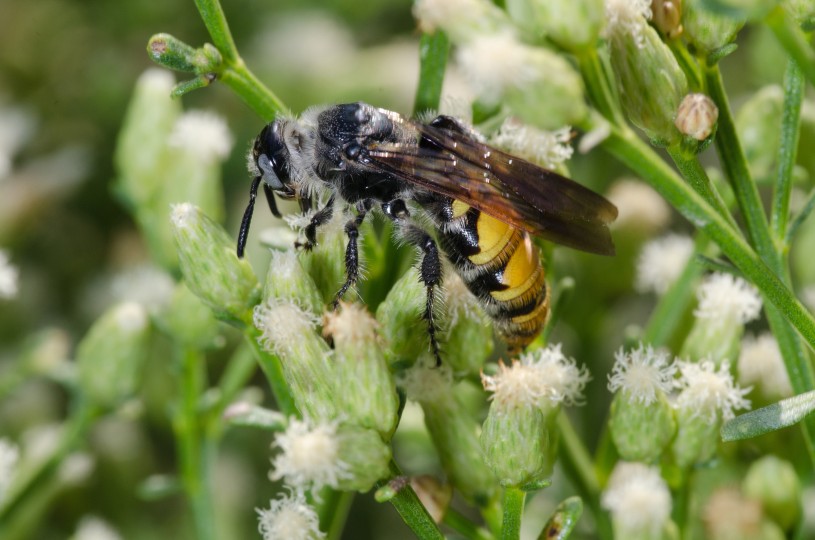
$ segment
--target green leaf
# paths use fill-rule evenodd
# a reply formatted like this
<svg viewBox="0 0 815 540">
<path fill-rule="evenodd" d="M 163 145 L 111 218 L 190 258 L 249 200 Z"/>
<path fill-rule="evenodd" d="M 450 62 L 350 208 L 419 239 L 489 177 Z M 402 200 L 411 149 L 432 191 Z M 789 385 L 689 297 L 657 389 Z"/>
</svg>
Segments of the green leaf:
<svg viewBox="0 0 815 540">
<path fill-rule="evenodd" d="M 795 424 L 801 420 L 815 409 L 815 390 L 780 401 L 771 405 L 739 416 L 725 423 L 721 430 L 722 441 L 731 441 L 748 439 Z"/>
</svg>

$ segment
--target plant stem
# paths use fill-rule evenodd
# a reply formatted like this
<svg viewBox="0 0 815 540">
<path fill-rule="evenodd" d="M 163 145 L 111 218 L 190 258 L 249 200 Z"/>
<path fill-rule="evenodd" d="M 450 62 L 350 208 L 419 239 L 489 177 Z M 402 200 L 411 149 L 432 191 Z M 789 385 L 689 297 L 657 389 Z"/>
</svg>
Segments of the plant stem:
<svg viewBox="0 0 815 540">
<path fill-rule="evenodd" d="M 520 540 L 520 533 L 521 521 L 523 513 L 525 497 L 525 492 L 517 487 L 508 486 L 504 488 L 503 497 L 503 519 L 501 540 Z"/>
<path fill-rule="evenodd" d="M 354 499 L 354 493 L 347 491 L 323 490 L 328 492 L 319 508 L 321 530 L 327 531 L 326 540 L 340 540 L 351 507 Z"/>
<path fill-rule="evenodd" d="M 434 521 L 420 501 L 412 487 L 408 484 L 397 491 L 396 495 L 389 500 L 407 525 L 420 540 L 443 540 L 444 538 Z M 390 466 L 392 477 L 398 477 L 403 475 L 394 461 L 390 461 Z M 387 482 L 382 482 L 378 485 L 383 485 Z"/>
<path fill-rule="evenodd" d="M 195 0 L 195 4 L 208 31 L 213 40 L 214 44 L 225 60 L 231 63 L 237 60 L 239 56 L 224 13 L 219 1 L 217 0 Z"/>
<path fill-rule="evenodd" d="M 804 82 L 801 70 L 795 61 L 789 59 L 784 78 L 784 101 L 782 117 L 777 176 L 776 183 L 774 187 L 771 217 L 771 229 L 777 245 L 785 252 L 788 247 L 786 243 L 786 234 L 789 217 L 789 207 L 793 170 L 797 155 L 800 131 L 800 118 L 803 96 Z"/>
<path fill-rule="evenodd" d="M 208 431 L 212 431 L 221 426 L 221 414 L 243 388 L 254 373 L 257 366 L 253 353 L 248 344 L 239 347 L 229 360 L 225 370 L 217 385 L 219 392 L 217 400 L 209 412 L 209 422 Z"/>
<path fill-rule="evenodd" d="M 765 22 L 792 59 L 796 62 L 809 83 L 815 86 L 815 52 L 810 45 L 805 34 L 797 24 L 790 16 L 782 5 L 778 5 L 765 17 Z"/>
<path fill-rule="evenodd" d="M 438 111 L 448 56 L 449 56 L 450 43 L 445 33 L 440 30 L 432 34 L 423 34 L 419 45 L 420 67 L 419 81 L 414 101 L 413 114 L 431 110 Z"/>
<path fill-rule="evenodd" d="M 249 344 L 260 366 L 266 377 L 272 391 L 275 397 L 279 410 L 288 416 L 299 416 L 299 412 L 289 390 L 288 384 L 285 379 L 279 357 L 268 352 L 259 344 L 257 339 L 260 334 L 251 327 L 244 335 Z"/>
<path fill-rule="evenodd" d="M 206 540 L 217 538 L 214 520 L 214 506 L 211 495 L 209 458 L 212 450 L 209 443 L 204 442 L 202 426 L 199 421 L 198 408 L 199 399 L 205 387 L 204 372 L 205 365 L 203 356 L 196 350 L 188 347 L 181 351 L 180 368 L 180 403 L 173 423 L 177 439 L 182 482 L 191 507 L 197 538 Z"/>
<path fill-rule="evenodd" d="M 713 185 L 696 155 L 688 156 L 677 145 L 667 148 L 669 154 L 679 170 L 694 190 L 705 199 L 708 204 L 718 211 L 721 216 L 725 218 L 734 230 L 738 230 L 738 227 L 722 197 Z"/>
</svg>

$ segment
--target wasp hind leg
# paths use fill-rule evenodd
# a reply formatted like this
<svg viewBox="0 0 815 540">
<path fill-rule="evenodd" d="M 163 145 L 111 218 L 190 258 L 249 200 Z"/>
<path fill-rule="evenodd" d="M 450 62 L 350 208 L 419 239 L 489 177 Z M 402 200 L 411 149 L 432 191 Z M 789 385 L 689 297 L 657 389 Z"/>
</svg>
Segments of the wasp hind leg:
<svg viewBox="0 0 815 540">
<path fill-rule="evenodd" d="M 359 277 L 359 257 L 358 246 L 359 228 L 363 222 L 372 204 L 365 201 L 358 205 L 358 213 L 356 217 L 348 221 L 345 226 L 345 232 L 348 237 L 348 243 L 346 247 L 345 261 L 346 273 L 346 280 L 336 294 L 331 306 L 331 310 L 336 310 L 340 301 L 345 294 L 357 281 Z"/>
</svg>

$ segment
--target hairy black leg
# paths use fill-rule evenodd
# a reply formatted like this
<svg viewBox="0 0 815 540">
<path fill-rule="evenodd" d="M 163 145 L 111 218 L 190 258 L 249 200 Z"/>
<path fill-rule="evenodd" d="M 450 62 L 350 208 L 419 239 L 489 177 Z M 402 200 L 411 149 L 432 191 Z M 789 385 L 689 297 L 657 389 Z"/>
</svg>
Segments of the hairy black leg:
<svg viewBox="0 0 815 540">
<path fill-rule="evenodd" d="M 441 261 L 436 243 L 426 232 L 420 231 L 423 236 L 418 245 L 423 250 L 423 257 L 420 270 L 420 280 L 425 284 L 427 296 L 426 299 L 425 311 L 423 317 L 427 322 L 431 348 L 435 358 L 437 367 L 441 365 L 441 358 L 436 334 L 437 328 L 435 323 L 433 306 L 434 304 L 435 292 L 441 281 L 442 273 Z"/>
<path fill-rule="evenodd" d="M 249 228 L 250 226 L 256 198 L 259 185 L 261 181 L 261 177 L 259 176 L 254 178 L 250 189 L 250 199 L 243 216 L 238 236 L 237 251 L 238 258 L 243 258 L 245 248 L 247 241 Z"/>
<path fill-rule="evenodd" d="M 314 214 L 310 222 L 305 229 L 305 233 L 306 241 L 302 243 L 298 242 L 294 243 L 296 248 L 302 248 L 306 250 L 312 249 L 316 244 L 316 233 L 318 227 L 330 221 L 333 215 L 333 206 L 335 198 L 333 194 L 327 202 L 325 206 Z"/>
<path fill-rule="evenodd" d="M 346 248 L 345 262 L 346 270 L 346 280 L 335 296 L 332 306 L 332 310 L 336 310 L 341 299 L 351 286 L 355 284 L 359 276 L 359 261 L 358 244 L 359 228 L 363 222 L 371 205 L 366 202 L 362 202 L 358 208 L 358 213 L 356 217 L 348 221 L 345 226 L 345 232 L 349 239 Z"/>
</svg>

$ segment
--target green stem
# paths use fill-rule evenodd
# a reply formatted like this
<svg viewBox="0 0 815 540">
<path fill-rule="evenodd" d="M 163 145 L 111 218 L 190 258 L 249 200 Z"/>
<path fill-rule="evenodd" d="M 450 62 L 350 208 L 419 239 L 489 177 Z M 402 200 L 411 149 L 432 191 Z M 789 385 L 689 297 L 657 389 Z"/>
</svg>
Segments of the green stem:
<svg viewBox="0 0 815 540">
<path fill-rule="evenodd" d="M 690 156 L 686 154 L 676 145 L 667 148 L 669 154 L 681 173 L 695 191 L 706 200 L 708 204 L 718 211 L 721 216 L 725 218 L 734 230 L 738 230 L 738 227 L 722 197 L 713 185 L 696 155 Z"/>
<path fill-rule="evenodd" d="M 174 424 L 178 446 L 182 483 L 191 506 L 196 533 L 196 537 L 204 540 L 216 538 L 214 518 L 214 506 L 211 495 L 209 458 L 212 450 L 209 444 L 204 442 L 203 431 L 199 418 L 199 401 L 205 387 L 205 362 L 200 352 L 189 347 L 181 352 L 180 403 L 175 417 Z"/>
<path fill-rule="evenodd" d="M 39 486 L 45 486 L 48 481 L 57 470 L 65 457 L 83 441 L 92 422 L 99 416 L 100 412 L 96 407 L 87 402 L 85 398 L 78 396 L 75 400 L 72 410 L 65 427 L 61 431 L 60 438 L 49 455 L 41 459 L 32 467 L 21 469 L 21 477 L 15 478 L 0 504 L 0 533 L 4 531 L 17 514 L 22 512 L 26 503 L 38 490 Z"/>
<path fill-rule="evenodd" d="M 443 540 L 444 538 L 434 521 L 420 501 L 415 492 L 410 485 L 405 485 L 389 500 L 407 525 L 420 540 Z M 402 473 L 394 461 L 391 461 L 390 466 L 392 477 L 401 477 Z M 384 485 L 384 481 L 379 485 Z"/>
<path fill-rule="evenodd" d="M 765 22 L 792 59 L 797 63 L 803 74 L 810 84 L 815 85 L 815 52 L 808 42 L 807 38 L 802 30 L 790 16 L 782 5 L 778 5 L 766 17 Z"/>
<path fill-rule="evenodd" d="M 804 82 L 801 70 L 796 62 L 789 59 L 784 78 L 784 101 L 782 117 L 777 176 L 773 197 L 771 216 L 771 229 L 776 242 L 783 250 L 787 250 L 786 239 L 786 234 L 789 217 L 789 205 L 794 165 L 796 160 L 800 131 L 800 117 L 803 98 Z"/>
<path fill-rule="evenodd" d="M 254 353 L 255 357 L 266 377 L 272 391 L 275 397 L 279 410 L 288 416 L 298 416 L 300 415 L 285 379 L 279 357 L 268 352 L 258 343 L 258 339 L 259 333 L 252 327 L 247 330 L 245 337 Z"/>
<path fill-rule="evenodd" d="M 354 499 L 355 493 L 346 491 L 326 490 L 328 493 L 324 499 L 323 504 L 319 505 L 320 529 L 326 531 L 326 540 L 338 540 L 341 538 L 348 515 Z"/>
<path fill-rule="evenodd" d="M 219 0 L 195 0 L 195 4 L 198 9 L 202 19 L 215 45 L 223 57 L 228 62 L 235 62 L 239 57 L 238 52 L 233 39 L 224 13 Z"/>
<path fill-rule="evenodd" d="M 414 115 L 429 110 L 438 111 L 448 56 L 450 48 L 450 43 L 445 33 L 440 30 L 432 34 L 423 34 L 419 43 L 420 66 L 419 81 L 415 97 L 413 111 Z"/>
<path fill-rule="evenodd" d="M 508 486 L 504 488 L 503 497 L 503 522 L 501 540 L 520 540 L 520 535 L 521 521 L 523 513 L 526 492 L 517 487 Z"/>
<path fill-rule="evenodd" d="M 254 373 L 257 366 L 253 353 L 249 346 L 245 345 L 239 347 L 229 360 L 226 368 L 217 386 L 219 393 L 217 401 L 210 410 L 208 432 L 221 425 L 221 416 L 226 407 L 234 400 L 236 395 L 241 391 Z"/>
<path fill-rule="evenodd" d="M 463 537 L 468 539 L 479 540 L 494 540 L 494 537 L 485 529 L 476 525 L 468 518 L 457 511 L 450 506 L 444 514 L 443 523 Z"/>
<path fill-rule="evenodd" d="M 697 92 L 701 91 L 703 87 L 703 83 L 698 64 L 693 56 L 689 52 L 684 42 L 680 39 L 670 39 L 667 43 L 678 63 L 688 79 L 689 87 L 691 92 Z"/>
<path fill-rule="evenodd" d="M 589 454 L 565 413 L 561 412 L 558 416 L 557 423 L 560 436 L 560 449 L 559 454 L 564 470 L 580 496 L 591 510 L 594 516 L 599 537 L 608 540 L 614 538 L 608 515 L 600 506 L 601 488 Z"/>
</svg>

